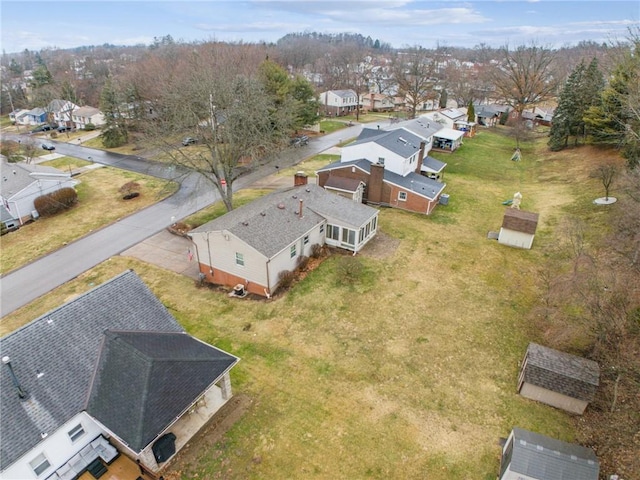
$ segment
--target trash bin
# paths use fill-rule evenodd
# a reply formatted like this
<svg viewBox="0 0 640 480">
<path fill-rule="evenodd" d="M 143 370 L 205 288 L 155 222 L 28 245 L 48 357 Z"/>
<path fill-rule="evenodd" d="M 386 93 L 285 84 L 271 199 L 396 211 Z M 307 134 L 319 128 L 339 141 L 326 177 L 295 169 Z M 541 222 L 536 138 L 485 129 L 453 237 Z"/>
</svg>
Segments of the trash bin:
<svg viewBox="0 0 640 480">
<path fill-rule="evenodd" d="M 443 194 L 440 196 L 439 203 L 439 204 L 444 205 L 448 205 L 449 201 L 449 195 L 447 194 Z"/>
</svg>

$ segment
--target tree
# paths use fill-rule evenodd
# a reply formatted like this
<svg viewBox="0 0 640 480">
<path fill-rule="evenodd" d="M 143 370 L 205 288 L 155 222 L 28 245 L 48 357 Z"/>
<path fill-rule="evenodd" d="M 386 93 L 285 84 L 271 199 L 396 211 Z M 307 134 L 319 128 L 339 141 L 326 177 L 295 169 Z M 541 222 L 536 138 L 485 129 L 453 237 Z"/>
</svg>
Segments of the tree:
<svg viewBox="0 0 640 480">
<path fill-rule="evenodd" d="M 555 55 L 552 50 L 533 44 L 529 46 L 522 45 L 511 51 L 507 45 L 501 49 L 502 61 L 499 67 L 495 69 L 492 75 L 496 93 L 504 102 L 512 107 L 520 119 L 523 111 L 527 108 L 551 97 L 555 94 L 557 86 L 557 80 L 552 69 Z"/>
<path fill-rule="evenodd" d="M 429 51 L 421 47 L 417 46 L 401 52 L 397 52 L 392 62 L 392 74 L 397 84 L 399 93 L 405 97 L 410 111 L 410 117 L 415 118 L 417 110 L 428 100 L 435 100 L 435 93 L 433 89 L 435 81 L 435 63 L 431 57 Z"/>
<path fill-rule="evenodd" d="M 102 90 L 100 101 L 100 108 L 104 116 L 105 123 L 100 137 L 104 146 L 108 148 L 114 148 L 126 144 L 128 140 L 128 129 L 125 116 L 121 110 L 121 106 L 123 103 L 122 95 L 115 83 L 112 79 L 108 79 Z"/>
<path fill-rule="evenodd" d="M 610 189 L 617 174 L 617 167 L 612 164 L 607 164 L 605 165 L 601 165 L 593 172 L 591 176 L 600 180 L 605 190 L 605 200 L 609 200 L 609 195 Z"/>
<path fill-rule="evenodd" d="M 474 101 L 470 101 L 468 105 L 467 114 L 467 120 L 470 122 L 475 122 L 475 108 L 473 102 Z"/>
<path fill-rule="evenodd" d="M 447 107 L 448 95 L 446 88 L 443 88 L 440 95 L 439 102 L 439 106 L 442 110 L 443 109 Z"/>
<path fill-rule="evenodd" d="M 24 157 L 25 163 L 30 164 L 38 151 L 39 151 L 39 147 L 36 143 L 33 137 L 25 137 L 21 142 L 22 152 Z"/>
</svg>

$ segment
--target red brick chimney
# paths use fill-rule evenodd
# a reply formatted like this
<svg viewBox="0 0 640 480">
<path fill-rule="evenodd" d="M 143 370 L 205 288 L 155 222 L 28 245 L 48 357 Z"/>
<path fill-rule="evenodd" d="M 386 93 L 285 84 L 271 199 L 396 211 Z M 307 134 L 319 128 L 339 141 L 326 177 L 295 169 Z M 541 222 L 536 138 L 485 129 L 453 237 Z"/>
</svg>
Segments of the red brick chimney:
<svg viewBox="0 0 640 480">
<path fill-rule="evenodd" d="M 374 165 L 372 162 L 370 169 L 370 175 L 368 188 L 367 201 L 374 203 L 382 203 L 383 182 L 384 174 L 384 165 L 376 163 Z"/>
<path fill-rule="evenodd" d="M 294 178 L 294 186 L 296 186 L 307 185 L 308 181 L 308 175 L 301 171 L 299 171 L 295 173 Z"/>
<path fill-rule="evenodd" d="M 420 145 L 420 149 L 418 157 L 418 160 L 416 168 L 415 173 L 420 174 L 421 172 L 421 168 L 423 164 L 426 142 L 421 140 Z"/>
</svg>

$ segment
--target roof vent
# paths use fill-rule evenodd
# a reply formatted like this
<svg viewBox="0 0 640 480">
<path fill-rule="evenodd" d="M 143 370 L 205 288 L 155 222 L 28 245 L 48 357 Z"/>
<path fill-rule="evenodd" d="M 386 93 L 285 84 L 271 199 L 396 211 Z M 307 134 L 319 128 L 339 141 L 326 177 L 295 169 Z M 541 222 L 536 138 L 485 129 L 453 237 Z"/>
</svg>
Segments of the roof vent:
<svg viewBox="0 0 640 480">
<path fill-rule="evenodd" d="M 22 387 L 19 382 L 17 377 L 15 374 L 11 365 L 10 358 L 9 356 L 3 356 L 2 359 L 2 363 L 6 365 L 9 370 L 9 374 L 16 389 L 19 397 L 21 400 L 27 398 L 27 393 Z"/>
<path fill-rule="evenodd" d="M 408 143 L 407 140 L 402 137 L 398 137 L 398 141 L 402 142 L 402 143 L 406 144 Z"/>
<path fill-rule="evenodd" d="M 243 221 L 242 224 L 244 226 L 248 226 L 249 224 L 249 222 L 247 221 Z"/>
<path fill-rule="evenodd" d="M 295 199 L 297 198 L 297 195 L 294 194 L 293 196 L 292 194 L 292 198 Z"/>
<path fill-rule="evenodd" d="M 40 435 L 42 439 L 46 438 L 48 435 L 49 434 L 45 432 L 41 432 Z"/>
<path fill-rule="evenodd" d="M 264 217 L 265 215 L 266 217 L 266 213 L 265 212 L 261 212 L 260 215 Z"/>
<path fill-rule="evenodd" d="M 285 209 L 285 205 L 282 203 L 281 203 L 277 205 L 277 208 L 280 209 Z"/>
<path fill-rule="evenodd" d="M 311 190 L 308 186 L 305 190 L 308 194 Z"/>
</svg>

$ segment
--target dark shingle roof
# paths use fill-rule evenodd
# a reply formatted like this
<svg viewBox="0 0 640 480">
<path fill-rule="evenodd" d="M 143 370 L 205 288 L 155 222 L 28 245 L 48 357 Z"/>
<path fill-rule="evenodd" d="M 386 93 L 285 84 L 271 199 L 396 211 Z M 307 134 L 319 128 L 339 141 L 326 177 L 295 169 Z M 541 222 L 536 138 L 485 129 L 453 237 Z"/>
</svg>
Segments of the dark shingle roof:
<svg viewBox="0 0 640 480">
<path fill-rule="evenodd" d="M 330 176 L 325 183 L 325 188 L 332 188 L 341 190 L 349 192 L 355 192 L 358 188 L 362 182 L 360 180 L 351 178 L 336 176 Z"/>
<path fill-rule="evenodd" d="M 418 118 L 389 125 L 386 130 L 392 130 L 400 128 L 407 130 L 425 140 L 429 139 L 431 137 L 438 131 L 442 129 L 443 125 L 435 121 L 425 117 L 418 117 Z"/>
<path fill-rule="evenodd" d="M 375 135 L 370 132 L 361 133 L 357 140 L 347 146 L 358 145 L 371 142 L 375 143 L 404 158 L 409 158 L 415 154 L 420 150 L 420 145 L 422 138 L 405 129 L 400 128 L 389 131 L 373 130 L 378 133 Z"/>
<path fill-rule="evenodd" d="M 519 428 L 514 428 L 513 449 L 510 466 L 510 470 L 529 477 L 542 480 L 598 480 L 599 464 L 597 458 L 592 450 L 578 445 L 565 442 Z"/>
<path fill-rule="evenodd" d="M 600 370 L 596 362 L 536 344 L 530 342 L 526 354 L 526 363 L 523 380 L 528 383 L 575 398 L 586 401 L 592 401 L 599 383 Z"/>
<path fill-rule="evenodd" d="M 317 186 L 309 184 L 291 188 L 281 191 L 272 193 L 234 210 L 191 231 L 193 233 L 213 231 L 228 231 L 268 258 L 272 257 L 329 217 L 358 228 L 364 224 L 376 213 L 375 209 L 332 194 Z M 303 200 L 303 217 L 299 217 L 300 200 Z"/>
<path fill-rule="evenodd" d="M 506 208 L 502 224 L 502 228 L 530 234 L 535 234 L 537 227 L 539 215 L 537 213 L 529 212 L 513 208 Z"/>
<path fill-rule="evenodd" d="M 31 322 L 0 340 L 1 356 L 9 356 L 20 383 L 29 394 L 29 398 L 23 401 L 19 399 L 5 365 L 0 367 L 0 431 L 3 439 L 0 445 L 0 469 L 4 469 L 41 441 L 41 432 L 52 433 L 84 408 L 105 329 L 183 332 L 182 328 L 142 281 L 133 271 L 127 271 Z"/>
<path fill-rule="evenodd" d="M 87 412 L 106 426 L 134 450 L 139 452 L 195 401 L 203 392 L 239 360 L 184 333 L 107 331 L 87 405 Z"/>
</svg>

